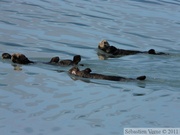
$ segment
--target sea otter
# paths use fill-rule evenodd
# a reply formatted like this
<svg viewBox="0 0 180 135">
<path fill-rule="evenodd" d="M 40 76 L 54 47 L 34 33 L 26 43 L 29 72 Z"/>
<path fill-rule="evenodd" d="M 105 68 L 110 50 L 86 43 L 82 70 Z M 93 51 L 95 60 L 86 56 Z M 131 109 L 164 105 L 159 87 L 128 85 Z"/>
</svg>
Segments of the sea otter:
<svg viewBox="0 0 180 135">
<path fill-rule="evenodd" d="M 18 53 L 14 53 L 13 55 L 12 53 L 11 59 L 13 63 L 23 64 L 27 64 L 34 63 L 36 62 L 31 61 L 23 54 Z"/>
<path fill-rule="evenodd" d="M 76 65 L 78 65 L 78 64 L 81 60 L 81 56 L 79 55 L 75 55 L 73 58 L 73 60 L 61 60 L 58 64 L 62 66 Z"/>
<path fill-rule="evenodd" d="M 27 58 L 24 54 L 16 53 L 15 53 L 11 55 L 7 53 L 3 53 L 2 56 L 3 59 L 12 59 L 10 60 L 14 63 L 22 64 L 26 64 L 37 63 L 37 62 L 32 61 Z M 45 64 L 52 64 L 61 66 L 65 66 L 76 65 L 81 61 L 81 56 L 79 55 L 75 55 L 73 58 L 73 60 L 63 60 L 59 61 L 60 59 L 58 56 L 54 57 L 48 62 L 42 62 Z"/>
<path fill-rule="evenodd" d="M 80 71 L 78 67 L 73 67 L 69 70 L 69 74 L 70 74 L 80 77 L 85 78 L 96 79 L 100 79 L 114 81 L 124 81 L 139 80 L 145 80 L 146 78 L 146 76 L 140 76 L 135 79 L 131 78 L 129 78 L 118 76 L 112 76 L 106 75 L 95 73 L 90 73 L 92 72 L 90 68 L 86 68 L 86 69 Z"/>
<path fill-rule="evenodd" d="M 108 42 L 107 40 L 102 40 L 98 45 L 98 49 L 110 55 L 113 55 L 109 57 L 116 56 L 120 56 L 131 55 L 141 53 L 143 53 L 155 55 L 168 55 L 167 53 L 159 52 L 158 53 L 153 49 L 148 50 L 150 51 L 143 51 L 129 50 L 119 49 L 114 46 L 111 46 Z"/>
</svg>

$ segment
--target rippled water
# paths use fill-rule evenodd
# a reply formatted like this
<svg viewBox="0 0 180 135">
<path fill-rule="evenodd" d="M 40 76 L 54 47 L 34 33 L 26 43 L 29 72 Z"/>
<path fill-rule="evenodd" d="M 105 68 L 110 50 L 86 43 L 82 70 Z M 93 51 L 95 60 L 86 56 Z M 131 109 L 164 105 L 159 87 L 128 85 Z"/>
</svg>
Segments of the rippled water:
<svg viewBox="0 0 180 135">
<path fill-rule="evenodd" d="M 109 0 L 58 0 L 41 0 L 37 1 L 17 0 L 0 0 L 0 53 L 6 52 L 11 53 L 19 52 L 25 54 L 29 59 L 37 61 L 47 61 L 54 56 L 59 56 L 63 59 L 71 59 L 74 55 L 79 54 L 82 56 L 82 62 L 85 66 L 80 68 L 90 67 L 95 72 L 112 75 L 119 75 L 129 77 L 136 77 L 140 75 L 147 75 L 147 80 L 143 82 L 115 82 L 102 80 L 74 79 L 67 72 L 71 67 L 59 67 L 40 64 L 30 65 L 19 65 L 21 70 L 14 70 L 14 66 L 11 62 L 0 59 L 0 132 L 5 135 L 16 134 L 24 134 L 45 135 L 50 134 L 57 135 L 61 134 L 66 135 L 119 135 L 123 134 L 123 128 L 132 127 L 180 127 L 180 122 L 179 118 L 180 110 L 180 51 L 180 0 L 131 0 L 127 1 Z M 105 60 L 99 60 L 97 53 L 97 45 L 103 39 L 107 39 L 109 43 L 119 48 L 144 51 L 153 48 L 158 51 L 170 53 L 170 56 L 160 56 L 146 55 L 142 54 Z"/>
</svg>

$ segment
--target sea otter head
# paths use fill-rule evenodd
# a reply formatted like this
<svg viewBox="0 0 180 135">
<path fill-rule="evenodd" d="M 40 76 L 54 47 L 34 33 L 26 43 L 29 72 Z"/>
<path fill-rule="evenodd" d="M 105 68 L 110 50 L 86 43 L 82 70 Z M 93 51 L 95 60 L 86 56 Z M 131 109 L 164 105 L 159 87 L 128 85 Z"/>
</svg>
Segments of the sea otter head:
<svg viewBox="0 0 180 135">
<path fill-rule="evenodd" d="M 50 61 L 49 63 L 58 63 L 60 59 L 57 55 L 56 57 L 53 57 Z"/>
<path fill-rule="evenodd" d="M 69 72 L 70 74 L 77 75 L 78 71 L 79 73 L 79 68 L 78 67 L 74 67 L 70 69 Z"/>
<path fill-rule="evenodd" d="M 89 68 L 87 68 L 82 71 L 86 74 L 88 74 L 93 71 Z"/>
<path fill-rule="evenodd" d="M 12 55 L 11 59 L 13 63 L 24 64 L 25 64 L 34 63 L 28 59 L 24 54 L 16 53 Z"/>
<path fill-rule="evenodd" d="M 102 50 L 106 50 L 106 48 L 108 48 L 110 46 L 107 40 L 103 40 L 99 43 L 98 48 Z"/>
<path fill-rule="evenodd" d="M 3 59 L 11 59 L 11 55 L 8 53 L 3 53 L 2 56 Z"/>
<path fill-rule="evenodd" d="M 81 60 L 81 56 L 79 55 L 75 55 L 73 59 L 73 62 L 76 66 Z"/>
<path fill-rule="evenodd" d="M 156 54 L 155 50 L 153 49 L 151 49 L 147 52 L 150 54 Z"/>
</svg>

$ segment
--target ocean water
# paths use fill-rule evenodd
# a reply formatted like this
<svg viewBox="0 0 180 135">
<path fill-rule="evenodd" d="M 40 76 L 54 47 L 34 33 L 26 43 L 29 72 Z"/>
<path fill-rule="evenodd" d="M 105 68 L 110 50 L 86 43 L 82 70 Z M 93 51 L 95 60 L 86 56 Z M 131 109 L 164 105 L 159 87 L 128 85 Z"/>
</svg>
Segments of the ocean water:
<svg viewBox="0 0 180 135">
<path fill-rule="evenodd" d="M 7 60 L 0 59 L 0 133 L 3 135 L 61 135 L 123 135 L 123 128 L 128 128 L 137 127 L 141 128 L 180 127 L 180 122 L 179 118 L 180 110 L 180 23 L 180 0 L 174 0 L 75 0 L 13 0 L 0 0 L 0 54 L 7 52 L 11 54 L 16 53 L 23 53 L 30 59 L 36 61 L 49 61 L 51 57 L 58 56 L 62 59 L 71 59 L 75 55 L 80 54 L 82 58 L 83 69 L 87 67 L 91 68 L 93 72 L 111 75 L 117 75 L 134 78 L 140 75 L 147 75 L 146 81 L 118 82 L 92 79 L 74 78 L 68 74 L 68 70 L 72 67 L 62 67 L 47 65 L 41 63 L 28 65 L 16 65 Z M 105 38 L 110 44 L 123 49 L 146 51 L 152 48 L 159 52 L 165 52 L 171 55 L 160 56 L 144 54 L 140 54 L 115 58 L 110 58 L 106 60 L 100 60 L 97 54 L 97 47 L 99 42 Z"/>
</svg>

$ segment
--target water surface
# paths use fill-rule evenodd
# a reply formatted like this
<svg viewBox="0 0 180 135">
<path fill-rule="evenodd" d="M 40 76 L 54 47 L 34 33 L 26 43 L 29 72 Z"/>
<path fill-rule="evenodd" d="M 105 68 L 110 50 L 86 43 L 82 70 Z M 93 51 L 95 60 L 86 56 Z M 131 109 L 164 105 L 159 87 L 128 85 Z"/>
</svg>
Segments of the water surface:
<svg viewBox="0 0 180 135">
<path fill-rule="evenodd" d="M 66 135 L 119 135 L 123 134 L 123 128 L 132 127 L 180 127 L 179 113 L 180 99 L 180 46 L 180 1 L 178 0 L 131 0 L 127 1 L 105 0 L 101 0 L 97 1 L 93 0 L 41 0 L 37 1 L 17 0 L 0 0 L 0 54 L 7 52 L 11 54 L 17 52 L 25 54 L 30 59 L 36 61 L 49 61 L 51 57 L 58 56 L 62 59 L 71 59 L 74 55 L 79 54 L 83 57 L 81 63 L 85 65 L 82 69 L 89 67 L 95 72 L 111 75 L 117 75 L 135 78 L 140 75 L 146 75 L 148 80 L 141 82 L 116 82 L 103 80 L 83 79 L 72 78 L 67 72 L 71 67 L 60 67 L 40 64 L 30 65 L 18 65 L 20 70 L 16 70 L 15 65 L 9 61 L 0 58 L 0 132 L 7 135 L 18 134 L 24 134 L 43 135 L 50 134 L 57 135 L 61 134 Z M 145 51 L 153 48 L 158 51 L 170 53 L 170 55 L 166 56 L 157 56 L 141 54 L 105 60 L 99 60 L 97 53 L 97 45 L 103 39 L 107 39 L 110 44 L 119 48 Z"/>
</svg>

